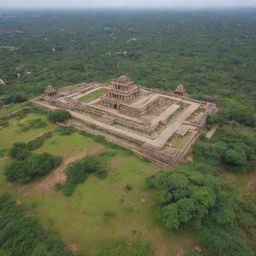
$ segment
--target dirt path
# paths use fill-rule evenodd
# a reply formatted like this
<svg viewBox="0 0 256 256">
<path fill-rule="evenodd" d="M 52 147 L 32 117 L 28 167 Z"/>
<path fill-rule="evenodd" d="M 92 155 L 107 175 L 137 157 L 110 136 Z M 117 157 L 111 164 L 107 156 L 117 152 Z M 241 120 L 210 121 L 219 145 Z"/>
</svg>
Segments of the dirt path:
<svg viewBox="0 0 256 256">
<path fill-rule="evenodd" d="M 39 183 L 35 185 L 32 187 L 29 185 L 24 186 L 18 190 L 25 196 L 26 196 L 36 191 L 40 191 L 43 193 L 47 191 L 54 186 L 58 182 L 62 183 L 66 180 L 66 176 L 64 172 L 64 171 L 68 164 L 82 158 L 87 155 L 87 150 L 85 150 L 66 159 L 64 161 L 61 165 L 46 177 Z"/>
<path fill-rule="evenodd" d="M 207 132 L 206 137 L 206 138 L 210 139 L 214 134 L 219 126 L 218 125 L 214 125 L 210 130 L 210 131 Z"/>
<path fill-rule="evenodd" d="M 0 158 L 0 161 L 4 161 L 9 159 L 9 157 L 8 156 L 4 156 Z"/>
<path fill-rule="evenodd" d="M 256 185 L 256 172 L 253 172 L 249 174 L 248 177 L 247 188 L 251 189 L 252 188 Z"/>
</svg>

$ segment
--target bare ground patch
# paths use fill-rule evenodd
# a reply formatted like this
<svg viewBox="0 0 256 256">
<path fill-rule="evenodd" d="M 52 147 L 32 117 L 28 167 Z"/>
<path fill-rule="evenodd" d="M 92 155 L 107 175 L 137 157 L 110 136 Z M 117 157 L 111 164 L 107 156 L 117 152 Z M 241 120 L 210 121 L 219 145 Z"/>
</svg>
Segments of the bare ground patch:
<svg viewBox="0 0 256 256">
<path fill-rule="evenodd" d="M 247 188 L 249 189 L 253 189 L 255 187 L 256 183 L 256 171 L 254 172 L 253 172 L 248 175 Z"/>
<path fill-rule="evenodd" d="M 71 156 L 69 158 L 65 159 L 63 163 L 51 173 L 47 176 L 41 181 L 39 183 L 35 184 L 32 183 L 27 185 L 18 187 L 18 191 L 22 193 L 22 195 L 26 196 L 32 193 L 32 192 L 39 191 L 43 193 L 47 192 L 50 188 L 52 188 L 55 184 L 59 182 L 61 183 L 65 182 L 66 178 L 66 176 L 64 172 L 65 169 L 70 163 L 82 158 L 87 155 L 87 150 L 81 152 Z"/>
</svg>

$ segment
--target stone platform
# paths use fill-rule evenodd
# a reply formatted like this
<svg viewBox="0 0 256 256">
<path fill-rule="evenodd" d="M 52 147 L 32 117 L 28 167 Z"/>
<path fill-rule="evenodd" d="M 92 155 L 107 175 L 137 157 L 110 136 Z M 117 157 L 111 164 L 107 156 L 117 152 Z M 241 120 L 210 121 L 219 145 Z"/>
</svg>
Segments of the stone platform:
<svg viewBox="0 0 256 256">
<path fill-rule="evenodd" d="M 53 97 L 45 92 L 43 96 L 33 99 L 32 103 L 50 110 L 58 108 L 66 109 L 70 112 L 72 119 L 68 121 L 68 125 L 89 131 L 95 134 L 101 134 L 107 139 L 130 149 L 138 154 L 160 163 L 167 165 L 172 166 L 180 162 L 200 134 L 204 127 L 207 115 L 214 113 L 217 107 L 212 103 L 195 100 L 169 93 L 143 88 L 134 84 L 129 78 L 122 76 L 109 85 L 103 84 L 80 84 L 66 91 L 61 91 L 54 94 L 51 86 L 50 93 L 55 95 Z M 106 95 L 94 98 L 98 91 L 103 89 L 107 91 Z M 80 99 L 89 94 L 93 99 L 88 102 L 84 102 Z"/>
</svg>

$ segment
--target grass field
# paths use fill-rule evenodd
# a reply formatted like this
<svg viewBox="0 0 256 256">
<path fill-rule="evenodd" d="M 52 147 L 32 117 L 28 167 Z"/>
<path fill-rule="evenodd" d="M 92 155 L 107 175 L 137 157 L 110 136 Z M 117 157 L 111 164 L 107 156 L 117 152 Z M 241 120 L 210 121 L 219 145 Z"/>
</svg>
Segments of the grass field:
<svg viewBox="0 0 256 256">
<path fill-rule="evenodd" d="M 79 101 L 84 102 L 86 103 L 94 100 L 104 95 L 105 93 L 106 95 L 107 90 L 105 89 L 99 89 L 80 98 L 79 97 Z"/>
<path fill-rule="evenodd" d="M 20 110 L 22 108 L 28 104 L 26 103 L 22 103 L 20 104 L 11 104 L 6 106 L 2 109 L 0 111 L 0 117 L 4 116 L 11 113 L 12 112 Z"/>
<path fill-rule="evenodd" d="M 121 150 L 110 148 L 102 144 L 95 142 L 92 138 L 81 135 L 77 132 L 67 136 L 62 136 L 54 131 L 54 136 L 46 141 L 35 153 L 47 152 L 62 156 L 64 160 L 82 152 L 86 155 L 112 150 L 116 154 L 108 161 L 108 175 L 106 179 L 100 179 L 93 175 L 89 176 L 85 183 L 78 186 L 71 197 L 65 197 L 61 191 L 56 191 L 52 188 L 46 191 L 37 189 L 25 196 L 23 190 L 35 188 L 38 182 L 43 182 L 44 178 L 25 187 L 5 183 L 3 172 L 4 165 L 10 160 L 6 159 L 0 159 L 0 193 L 9 193 L 16 199 L 26 205 L 37 205 L 30 210 L 44 227 L 55 232 L 64 242 L 67 246 L 71 245 L 79 250 L 84 255 L 94 255 L 108 241 L 114 239 L 122 239 L 129 240 L 140 239 L 150 241 L 157 256 L 173 256 L 185 249 L 196 246 L 193 233 L 186 231 L 173 232 L 166 229 L 160 224 L 155 221 L 152 210 L 153 196 L 152 192 L 145 191 L 144 182 L 146 177 L 159 171 L 162 167 L 146 161 L 132 154 L 128 154 Z M 12 119 L 10 127 L 0 130 L 1 142 L 1 147 L 9 148 L 13 142 L 30 140 L 42 133 L 54 129 L 54 125 L 47 123 L 47 127 L 20 133 L 18 123 L 24 121 Z M 24 120 L 36 118 L 44 118 L 37 114 L 29 114 Z M 132 186 L 132 190 L 127 190 L 126 185 Z"/>
<path fill-rule="evenodd" d="M 57 126 L 47 121 L 46 117 L 44 115 L 36 114 L 32 113 L 34 114 L 29 114 L 24 118 L 22 120 L 18 120 L 14 119 L 9 120 L 9 126 L 7 127 L 0 127 L 0 149 L 6 149 L 10 147 L 13 143 L 18 142 L 26 142 L 48 131 L 53 130 Z M 19 126 L 19 124 L 23 124 L 30 120 L 37 119 L 37 118 L 41 118 L 43 120 L 47 123 L 47 126 L 42 128 L 35 129 L 31 129 L 27 132 L 23 132 Z"/>
</svg>

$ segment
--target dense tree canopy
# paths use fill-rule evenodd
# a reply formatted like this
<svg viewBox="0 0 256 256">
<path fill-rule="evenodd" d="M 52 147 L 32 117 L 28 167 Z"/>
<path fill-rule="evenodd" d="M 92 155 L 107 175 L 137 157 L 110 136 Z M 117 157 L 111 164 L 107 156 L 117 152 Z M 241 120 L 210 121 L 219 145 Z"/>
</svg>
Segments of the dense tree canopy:
<svg viewBox="0 0 256 256">
<path fill-rule="evenodd" d="M 197 158 L 198 159 L 205 162 L 220 163 L 225 165 L 229 171 L 234 172 L 242 172 L 248 170 L 252 170 L 256 165 L 256 137 L 252 134 L 247 134 L 240 131 L 236 130 L 229 126 L 225 126 L 219 129 L 214 137 L 210 141 L 202 140 L 194 146 L 194 152 Z"/>
<path fill-rule="evenodd" d="M 181 170 L 178 171 L 162 172 L 155 176 L 151 176 L 147 181 L 149 186 L 158 190 L 156 197 L 155 211 L 157 218 L 163 222 L 169 228 L 177 229 L 181 226 L 188 223 L 195 226 L 201 226 L 202 222 L 209 212 L 209 211 L 216 203 L 219 199 L 218 196 L 218 182 L 211 176 L 197 172 L 193 172 L 187 173 Z"/>
<path fill-rule="evenodd" d="M 7 181 L 14 182 L 22 183 L 27 183 L 36 178 L 37 177 L 43 176 L 48 173 L 53 169 L 60 165 L 62 161 L 61 157 L 54 156 L 48 153 L 44 153 L 42 154 L 32 154 L 27 158 L 23 160 L 15 160 L 9 163 L 5 168 L 4 174 L 5 174 Z"/>
<path fill-rule="evenodd" d="M 200 169 L 198 164 L 193 164 L 186 166 L 182 166 L 171 171 L 164 171 L 152 176 L 147 179 L 147 185 L 157 191 L 154 206 L 154 211 L 157 218 L 160 221 L 168 228 L 177 229 L 183 227 L 190 227 L 197 231 L 199 241 L 204 247 L 217 255 L 244 256 L 244 255 L 253 256 L 252 248 L 255 237 L 255 231 L 253 224 L 255 217 L 256 207 L 255 200 L 241 196 L 238 189 L 230 185 L 225 181 L 206 173 Z M 244 236 L 244 231 L 251 237 L 247 240 Z M 207 164 L 203 167 L 207 168 Z"/>
<path fill-rule="evenodd" d="M 65 110 L 59 109 L 52 111 L 48 113 L 48 119 L 52 122 L 63 122 L 70 118 L 71 116 L 69 112 Z"/>
<path fill-rule="evenodd" d="M 25 216 L 21 207 L 16 205 L 14 201 L 12 201 L 8 195 L 2 195 L 0 198 L 0 216 L 1 220 L 0 225 L 0 251 L 1 255 L 12 256 L 70 256 L 74 256 L 74 254 L 67 250 L 61 242 L 54 238 L 52 234 L 48 233 L 38 224 L 36 220 L 32 217 Z"/>
<path fill-rule="evenodd" d="M 19 160 L 24 160 L 29 156 L 30 156 L 31 153 L 26 143 L 14 143 L 9 151 L 9 156 L 14 159 Z"/>
</svg>

